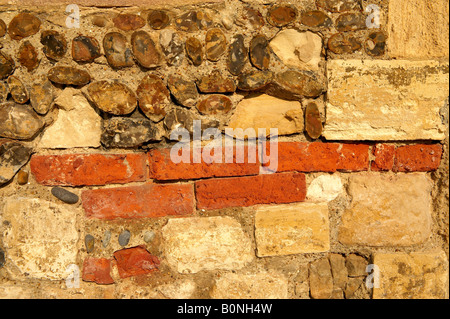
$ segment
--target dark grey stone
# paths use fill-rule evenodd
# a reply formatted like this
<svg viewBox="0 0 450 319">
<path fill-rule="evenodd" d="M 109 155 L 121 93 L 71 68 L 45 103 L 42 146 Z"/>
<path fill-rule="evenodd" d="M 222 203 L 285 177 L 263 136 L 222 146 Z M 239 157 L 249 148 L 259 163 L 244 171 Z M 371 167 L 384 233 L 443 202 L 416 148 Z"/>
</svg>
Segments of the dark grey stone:
<svg viewBox="0 0 450 319">
<path fill-rule="evenodd" d="M 55 197 L 68 204 L 75 204 L 77 203 L 79 199 L 78 195 L 59 187 L 54 187 L 51 192 Z"/>
<path fill-rule="evenodd" d="M 127 230 L 124 230 L 119 236 L 118 240 L 120 245 L 123 247 L 127 245 L 128 245 L 129 242 L 131 237 L 131 233 Z"/>
</svg>

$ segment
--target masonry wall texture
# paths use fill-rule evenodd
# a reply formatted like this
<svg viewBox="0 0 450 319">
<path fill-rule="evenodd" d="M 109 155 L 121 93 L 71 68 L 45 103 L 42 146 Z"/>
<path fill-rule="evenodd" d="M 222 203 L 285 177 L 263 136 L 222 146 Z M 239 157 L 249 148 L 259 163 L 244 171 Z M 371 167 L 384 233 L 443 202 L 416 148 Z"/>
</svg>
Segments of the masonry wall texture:
<svg viewBox="0 0 450 319">
<path fill-rule="evenodd" d="M 201 299 L 281 298 L 286 299 L 448 299 L 449 263 L 448 184 L 449 0 L 303 0 L 299 1 L 251 0 L 82 0 L 76 1 L 0 0 L 0 298 Z"/>
</svg>

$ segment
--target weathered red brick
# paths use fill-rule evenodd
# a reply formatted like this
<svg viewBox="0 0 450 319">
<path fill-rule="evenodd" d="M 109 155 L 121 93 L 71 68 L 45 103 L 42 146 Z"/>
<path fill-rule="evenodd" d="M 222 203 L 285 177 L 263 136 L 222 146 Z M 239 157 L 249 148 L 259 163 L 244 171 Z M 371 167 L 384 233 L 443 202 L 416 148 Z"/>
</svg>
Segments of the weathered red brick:
<svg viewBox="0 0 450 319">
<path fill-rule="evenodd" d="M 146 184 L 142 186 L 136 186 L 98 189 L 94 190 L 86 190 L 81 193 L 82 205 L 88 218 L 93 218 L 110 220 L 120 218 L 149 218 L 167 216 L 180 216 L 192 214 L 194 210 L 194 199 L 193 186 L 189 184 L 169 184 L 165 185 L 153 184 Z"/>
<path fill-rule="evenodd" d="M 299 172 L 325 172 L 348 171 L 366 171 L 369 167 L 369 145 L 363 144 L 317 143 L 287 142 L 280 142 L 278 145 L 278 172 L 298 171 Z"/>
<path fill-rule="evenodd" d="M 355 172 L 358 171 L 367 171 L 369 168 L 369 145 L 363 144 L 340 144 L 338 147 L 337 152 L 339 156 L 338 161 L 336 166 L 336 170 L 341 171 Z"/>
<path fill-rule="evenodd" d="M 305 175 L 300 173 L 282 173 L 280 174 L 261 175 L 255 176 L 214 179 L 199 181 L 195 183 L 196 196 L 198 209 L 219 209 L 229 207 L 245 207 L 260 204 L 278 204 L 305 201 L 306 189 Z"/>
<path fill-rule="evenodd" d="M 394 163 L 395 149 L 395 145 L 383 144 L 378 144 L 373 147 L 373 154 L 375 158 L 371 163 L 371 171 L 388 171 L 392 170 Z"/>
<path fill-rule="evenodd" d="M 395 157 L 393 171 L 398 172 L 424 172 L 436 170 L 439 167 L 443 151 L 441 144 L 429 145 L 423 145 L 419 144 L 417 145 L 410 145 L 398 147 L 395 152 Z"/>
<path fill-rule="evenodd" d="M 89 282 L 94 282 L 98 284 L 103 284 L 105 285 L 114 283 L 114 281 L 110 274 L 111 270 L 111 260 L 104 258 L 97 258 L 89 257 L 84 260 L 83 269 L 82 280 Z"/>
<path fill-rule="evenodd" d="M 256 152 L 256 147 L 245 147 L 243 152 L 240 150 L 230 150 L 229 154 L 233 154 L 233 159 L 231 163 L 225 163 L 230 161 L 225 159 L 226 150 L 222 148 L 222 163 L 215 163 L 213 155 L 205 155 L 206 162 L 202 155 L 201 163 L 194 163 L 193 158 L 193 153 L 197 151 L 191 151 L 189 163 L 174 163 L 170 156 L 171 149 L 153 150 L 149 152 L 150 173 L 150 177 L 157 180 L 182 180 L 197 179 L 215 177 L 225 177 L 240 176 L 259 175 L 259 164 L 258 155 Z M 249 151 L 251 156 L 249 161 Z"/>
<path fill-rule="evenodd" d="M 158 270 L 160 263 L 159 259 L 155 256 L 151 255 L 143 246 L 139 246 L 131 248 L 125 249 L 114 252 L 114 257 L 117 263 L 118 271 L 121 278 L 127 278 L 133 276 L 144 275 Z"/>
<path fill-rule="evenodd" d="M 36 155 L 32 157 L 30 164 L 31 170 L 37 182 L 44 185 L 77 186 L 100 186 L 110 184 L 123 184 L 133 182 L 145 181 L 148 177 L 146 155 L 142 154 L 79 154 L 57 155 Z"/>
</svg>

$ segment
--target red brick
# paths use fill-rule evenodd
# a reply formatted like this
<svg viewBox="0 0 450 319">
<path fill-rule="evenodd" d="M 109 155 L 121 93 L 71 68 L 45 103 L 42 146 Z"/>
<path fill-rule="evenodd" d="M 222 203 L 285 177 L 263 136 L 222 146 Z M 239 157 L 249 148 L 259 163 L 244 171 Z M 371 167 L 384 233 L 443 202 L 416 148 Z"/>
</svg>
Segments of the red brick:
<svg viewBox="0 0 450 319">
<path fill-rule="evenodd" d="M 114 281 L 110 274 L 111 270 L 111 260 L 104 258 L 97 258 L 89 257 L 85 259 L 83 266 L 83 272 L 82 277 L 83 281 L 92 282 L 99 284 L 103 284 L 105 285 L 114 283 Z"/>
<path fill-rule="evenodd" d="M 114 257 L 117 263 L 118 272 L 121 278 L 125 278 L 147 274 L 158 270 L 160 263 L 157 257 L 150 254 L 145 248 L 141 246 L 137 246 L 132 248 L 124 249 L 114 252 Z"/>
<path fill-rule="evenodd" d="M 373 149 L 373 154 L 375 158 L 371 163 L 371 171 L 388 171 L 392 170 L 394 163 L 395 149 L 395 145 L 381 144 L 376 144 Z"/>
<path fill-rule="evenodd" d="M 360 171 L 367 171 L 369 168 L 369 145 L 363 144 L 340 144 L 337 151 L 339 156 L 338 161 L 336 166 L 336 170 L 341 171 L 355 172 Z"/>
<path fill-rule="evenodd" d="M 123 184 L 133 182 L 145 181 L 148 177 L 146 155 L 142 154 L 79 154 L 57 155 L 36 155 L 32 157 L 30 166 L 36 180 L 40 184 L 52 186 L 58 185 L 63 186 L 100 186 L 110 184 Z"/>
<path fill-rule="evenodd" d="M 299 172 L 325 172 L 348 171 L 364 171 L 369 169 L 369 145 L 361 144 L 320 143 L 283 142 L 278 143 L 278 172 L 298 171 Z"/>
<path fill-rule="evenodd" d="M 88 218 L 93 218 L 111 220 L 119 218 L 149 218 L 167 216 L 180 216 L 192 214 L 194 210 L 194 197 L 192 184 L 169 184 L 165 185 L 153 184 L 146 184 L 142 186 L 136 186 L 98 189 L 94 190 L 86 190 L 81 193 L 82 205 Z"/>
<path fill-rule="evenodd" d="M 278 204 L 305 201 L 306 189 L 305 175 L 300 173 L 282 173 L 280 174 L 275 174 L 244 177 L 240 177 L 206 180 L 195 182 L 197 205 L 197 209 L 219 209 L 229 207 L 243 207 L 261 204 Z"/>
<path fill-rule="evenodd" d="M 429 145 L 410 145 L 406 146 L 398 147 L 395 152 L 395 157 L 393 171 L 398 172 L 423 172 L 432 171 L 438 169 L 441 159 L 443 150 L 441 144 Z"/>
<path fill-rule="evenodd" d="M 206 178 L 215 177 L 227 177 L 238 176 L 259 175 L 259 164 L 258 155 L 256 152 L 256 147 L 245 147 L 243 154 L 239 151 L 230 151 L 233 155 L 233 159 L 232 163 L 226 163 L 225 156 L 225 149 L 222 150 L 222 163 L 215 163 L 211 155 L 206 158 L 207 162 L 202 158 L 200 163 L 194 163 L 192 151 L 190 155 L 190 163 L 174 163 L 170 156 L 170 149 L 154 150 L 150 151 L 149 155 L 150 171 L 150 177 L 157 180 L 185 180 Z M 242 163 L 237 163 L 237 152 L 244 158 Z M 248 158 L 249 151 L 252 152 L 252 160 Z M 243 160 L 239 157 L 239 162 Z"/>
</svg>

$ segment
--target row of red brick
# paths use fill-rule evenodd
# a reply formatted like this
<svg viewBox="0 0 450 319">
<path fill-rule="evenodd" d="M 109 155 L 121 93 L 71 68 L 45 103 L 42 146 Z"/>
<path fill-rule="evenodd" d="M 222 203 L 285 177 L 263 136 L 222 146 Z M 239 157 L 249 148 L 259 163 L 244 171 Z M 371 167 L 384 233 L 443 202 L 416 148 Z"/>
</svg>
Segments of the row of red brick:
<svg viewBox="0 0 450 319">
<path fill-rule="evenodd" d="M 253 163 L 248 155 L 252 148 L 245 147 L 244 162 L 239 164 L 237 160 L 238 156 L 234 151 L 232 163 L 225 163 L 225 150 L 222 155 L 223 163 L 209 163 L 203 158 L 200 163 L 193 163 L 191 154 L 191 163 L 181 163 L 175 164 L 170 158 L 170 149 L 154 150 L 150 151 L 148 155 L 144 153 L 114 154 L 36 155 L 31 158 L 31 169 L 38 183 L 51 186 L 101 186 L 111 184 L 124 184 L 132 182 L 144 182 L 150 179 L 161 181 L 193 180 L 207 178 L 220 177 L 251 176 L 259 174 L 261 165 L 258 156 L 252 156 L 256 159 Z M 313 143 L 284 142 L 278 143 L 277 172 L 331 172 L 342 171 L 351 172 L 372 170 L 377 171 L 411 172 L 420 171 L 433 171 L 439 167 L 442 154 L 442 148 L 441 144 L 425 145 L 410 145 L 398 147 L 387 144 L 378 144 L 373 146 L 366 144 Z M 263 165 L 267 166 L 272 163 L 265 163 L 271 156 L 263 155 Z M 373 155 L 372 161 L 370 154 L 371 150 Z"/>
<path fill-rule="evenodd" d="M 149 156 L 150 170 L 148 170 L 148 156 L 143 153 L 106 155 L 96 154 L 33 156 L 31 162 L 31 169 L 37 181 L 45 185 L 82 186 L 93 186 L 148 181 L 145 185 L 83 190 L 81 196 L 82 204 L 88 218 L 106 219 L 127 218 L 149 218 L 167 216 L 182 216 L 194 214 L 195 209 L 220 209 L 230 207 L 246 207 L 261 204 L 280 204 L 304 201 L 306 196 L 306 184 L 304 172 L 366 171 L 371 165 L 373 170 L 392 170 L 398 172 L 421 171 L 430 171 L 439 167 L 442 151 L 440 144 L 430 145 L 417 145 L 397 147 L 390 145 L 378 144 L 372 148 L 374 159 L 370 160 L 371 145 L 361 144 L 310 143 L 280 143 L 278 155 L 278 172 L 274 174 L 259 175 L 260 163 L 228 164 L 174 164 L 170 159 L 168 150 L 152 150 Z M 193 183 L 152 183 L 149 178 L 160 180 L 176 180 L 199 179 L 208 177 L 222 177 L 198 180 Z"/>
</svg>

